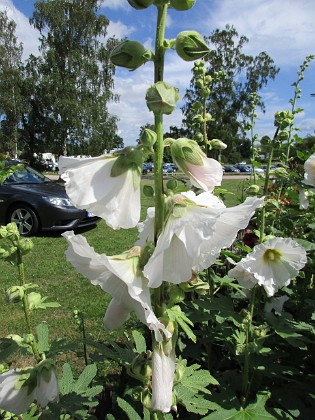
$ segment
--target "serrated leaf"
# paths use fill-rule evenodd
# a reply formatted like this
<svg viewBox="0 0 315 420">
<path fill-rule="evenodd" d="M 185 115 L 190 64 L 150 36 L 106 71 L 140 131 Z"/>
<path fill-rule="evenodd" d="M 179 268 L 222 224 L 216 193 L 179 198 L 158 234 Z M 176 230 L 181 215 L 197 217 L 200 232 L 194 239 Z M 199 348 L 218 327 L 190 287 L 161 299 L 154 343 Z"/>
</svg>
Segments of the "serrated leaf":
<svg viewBox="0 0 315 420">
<path fill-rule="evenodd" d="M 65 395 L 73 391 L 73 383 L 74 382 L 72 370 L 70 364 L 66 363 L 63 366 L 63 375 L 59 382 L 60 391 L 62 395 Z"/>
<path fill-rule="evenodd" d="M 38 349 L 40 353 L 45 353 L 49 351 L 50 350 L 50 346 L 48 337 L 49 333 L 48 327 L 47 325 L 42 323 L 37 326 L 36 329 L 38 339 L 37 343 Z"/>
<path fill-rule="evenodd" d="M 210 401 L 206 400 L 203 395 L 198 396 L 194 395 L 193 391 L 190 390 L 184 387 L 179 384 L 176 388 L 177 397 L 181 404 L 185 406 L 185 407 L 189 412 L 197 414 L 204 415 L 210 410 L 214 410 L 216 407 L 216 405 Z"/>
<path fill-rule="evenodd" d="M 133 339 L 136 347 L 136 351 L 139 353 L 146 352 L 146 342 L 144 337 L 141 333 L 136 330 L 133 330 L 132 333 Z"/>
<path fill-rule="evenodd" d="M 265 408 L 266 402 L 270 395 L 269 393 L 261 393 L 257 395 L 257 402 L 249 405 L 245 408 L 238 409 L 234 408 L 227 410 L 221 407 L 216 411 L 203 418 L 203 420 L 213 419 L 214 420 L 271 420 L 276 418 L 268 412 Z"/>
<path fill-rule="evenodd" d="M 170 321 L 177 322 L 178 324 L 183 330 L 186 334 L 189 339 L 196 343 L 196 337 L 190 326 L 193 326 L 193 324 L 189 318 L 182 312 L 181 308 L 177 305 L 170 308 L 167 312 L 167 313 L 170 319 Z"/>
<path fill-rule="evenodd" d="M 88 389 L 84 392 L 84 396 L 90 398 L 94 397 L 102 392 L 103 388 L 103 386 L 101 385 L 97 385 L 97 386 L 86 388 Z"/>
<path fill-rule="evenodd" d="M 194 393 L 199 393 L 197 392 L 201 391 L 205 393 L 210 394 L 212 393 L 205 387 L 210 384 L 213 385 L 219 385 L 218 381 L 210 374 L 208 370 L 204 370 L 200 369 L 200 365 L 194 363 L 193 365 L 186 367 L 182 378 L 180 384 L 194 391 Z"/>
<path fill-rule="evenodd" d="M 129 419 L 136 420 L 141 420 L 141 418 L 132 406 L 126 401 L 121 398 L 118 397 L 117 400 L 118 405 L 127 415 Z"/>
<path fill-rule="evenodd" d="M 96 375 L 97 373 L 97 367 L 95 364 L 91 364 L 87 366 L 86 366 L 76 382 L 74 389 L 74 391 L 80 394 L 87 391 L 88 387 Z"/>
</svg>

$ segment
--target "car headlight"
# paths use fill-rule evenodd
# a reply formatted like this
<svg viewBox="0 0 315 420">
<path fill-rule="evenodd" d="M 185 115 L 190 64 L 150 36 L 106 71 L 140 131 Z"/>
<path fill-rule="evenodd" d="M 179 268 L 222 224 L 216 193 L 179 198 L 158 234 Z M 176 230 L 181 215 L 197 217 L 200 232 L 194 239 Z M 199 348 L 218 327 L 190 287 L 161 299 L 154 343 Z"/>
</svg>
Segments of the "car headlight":
<svg viewBox="0 0 315 420">
<path fill-rule="evenodd" d="M 66 198 L 56 197 L 42 197 L 51 204 L 56 206 L 63 207 L 74 207 L 74 206 L 70 200 L 71 199 Z"/>
</svg>

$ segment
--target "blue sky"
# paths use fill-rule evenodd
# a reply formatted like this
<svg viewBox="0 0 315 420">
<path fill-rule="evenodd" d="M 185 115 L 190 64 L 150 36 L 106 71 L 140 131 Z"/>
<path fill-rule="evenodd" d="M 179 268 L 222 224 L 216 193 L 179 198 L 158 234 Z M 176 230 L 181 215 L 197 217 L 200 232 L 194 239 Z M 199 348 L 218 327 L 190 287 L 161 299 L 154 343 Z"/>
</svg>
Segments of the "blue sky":
<svg viewBox="0 0 315 420">
<path fill-rule="evenodd" d="M 308 54 L 315 54 L 315 0 L 196 0 L 194 7 L 188 11 L 180 12 L 169 10 L 166 33 L 166 38 L 175 38 L 180 31 L 190 29 L 199 31 L 203 35 L 210 35 L 215 28 L 224 28 L 226 24 L 234 25 L 240 35 L 246 35 L 249 39 L 245 52 L 254 56 L 264 50 L 273 58 L 280 71 L 275 81 L 270 81 L 267 86 L 260 92 L 266 105 L 266 114 L 259 114 L 256 124 L 256 133 L 260 136 L 267 135 L 272 136 L 274 132 L 273 119 L 275 111 L 290 109 L 289 99 L 293 97 L 294 90 L 290 85 L 296 80 L 298 68 Z M 118 125 L 119 133 L 123 138 L 126 145 L 135 144 L 141 125 L 153 122 L 153 115 L 147 109 L 144 98 L 146 90 L 153 82 L 153 63 L 149 63 L 134 72 L 118 68 L 115 77 L 115 90 L 120 96 L 120 104 L 110 104 L 110 111 L 120 118 Z M 140 41 L 148 48 L 153 49 L 155 32 L 156 8 L 152 6 L 142 11 L 137 11 L 130 7 L 127 0 L 102 0 L 101 11 L 110 19 L 109 35 L 115 35 L 119 38 L 126 36 L 130 39 Z M 38 33 L 29 26 L 28 18 L 32 15 L 34 0 L 0 0 L 0 10 L 6 9 L 10 18 L 15 20 L 17 24 L 16 34 L 24 46 L 24 56 L 27 57 L 30 53 L 37 54 L 38 46 Z M 314 134 L 315 128 L 315 98 L 309 95 L 315 92 L 315 60 L 307 70 L 301 85 L 302 97 L 297 105 L 305 110 L 297 116 L 296 123 L 301 130 L 301 135 Z M 193 63 L 180 60 L 174 51 L 167 51 L 164 80 L 179 88 L 182 99 L 190 82 Z M 165 116 L 165 131 L 171 125 L 181 126 L 182 114 L 179 108 L 184 102 L 180 102 L 177 110 L 169 116 Z"/>
</svg>

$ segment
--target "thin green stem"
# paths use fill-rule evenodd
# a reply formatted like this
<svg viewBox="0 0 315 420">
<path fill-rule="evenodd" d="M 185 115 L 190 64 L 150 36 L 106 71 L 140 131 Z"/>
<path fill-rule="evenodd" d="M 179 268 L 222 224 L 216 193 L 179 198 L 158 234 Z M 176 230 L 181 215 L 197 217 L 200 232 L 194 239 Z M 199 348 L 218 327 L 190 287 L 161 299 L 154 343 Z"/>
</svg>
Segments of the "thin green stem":
<svg viewBox="0 0 315 420">
<path fill-rule="evenodd" d="M 250 371 L 250 342 L 252 325 L 254 310 L 255 302 L 256 286 L 252 290 L 251 294 L 249 312 L 249 318 L 246 327 L 246 336 L 245 349 L 244 360 L 242 380 L 242 407 L 245 408 L 247 404 L 247 401 L 250 389 L 249 375 Z"/>
<path fill-rule="evenodd" d="M 154 231 L 155 243 L 163 227 L 164 217 L 164 206 L 163 183 L 163 173 L 162 169 L 164 144 L 163 146 L 163 113 L 155 113 L 155 131 L 157 135 L 157 139 L 155 147 L 154 164 L 154 174 L 155 196 L 155 229 Z M 164 63 L 165 49 L 164 44 L 166 20 L 168 5 L 158 5 L 157 8 L 158 12 L 156 30 L 155 54 L 154 63 L 154 83 L 161 81 L 163 81 L 164 71 Z"/>
<path fill-rule="evenodd" d="M 31 335 L 33 335 L 33 330 L 31 322 L 30 311 L 26 293 L 24 293 L 23 299 L 22 301 L 25 318 L 27 329 L 27 333 Z M 18 261 L 18 268 L 19 274 L 20 286 L 24 287 L 25 285 L 25 276 L 24 265 L 23 261 L 22 256 L 19 250 L 17 251 Z M 32 348 L 35 359 L 38 364 L 41 360 L 41 357 L 38 350 L 37 344 L 35 340 L 33 340 L 30 344 Z"/>
</svg>

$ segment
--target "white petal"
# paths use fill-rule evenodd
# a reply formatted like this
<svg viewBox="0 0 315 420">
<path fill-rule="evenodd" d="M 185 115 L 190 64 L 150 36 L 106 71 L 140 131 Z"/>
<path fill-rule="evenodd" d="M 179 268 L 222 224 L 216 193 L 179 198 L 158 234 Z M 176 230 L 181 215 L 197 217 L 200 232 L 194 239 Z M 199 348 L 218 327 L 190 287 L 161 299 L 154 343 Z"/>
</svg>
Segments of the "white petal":
<svg viewBox="0 0 315 420">
<path fill-rule="evenodd" d="M 59 397 L 59 392 L 58 381 L 55 370 L 51 367 L 49 381 L 46 381 L 43 375 L 39 374 L 38 379 L 37 386 L 35 392 L 36 399 L 39 405 L 43 408 L 47 406 L 49 402 L 56 402 Z"/>
<path fill-rule="evenodd" d="M 175 352 L 172 350 L 170 354 L 166 355 L 163 350 L 162 345 L 155 345 L 154 347 L 152 359 L 152 391 L 151 410 L 155 411 L 160 411 L 164 413 L 170 412 L 172 405 L 172 398 L 173 384 L 175 368 L 176 357 L 175 356 Z"/>
<path fill-rule="evenodd" d="M 304 183 L 308 185 L 311 185 L 315 187 L 315 153 L 308 158 L 304 165 L 305 172 L 304 177 L 305 178 Z"/>
<path fill-rule="evenodd" d="M 0 408 L 6 411 L 19 415 L 26 412 L 35 399 L 35 388 L 31 392 L 27 385 L 17 389 L 14 386 L 19 377 L 23 372 L 19 373 L 19 371 L 14 370 L 10 370 L 0 376 Z"/>
<path fill-rule="evenodd" d="M 133 181 L 133 174 L 130 169 L 121 175 L 114 177 L 111 176 L 111 170 L 117 158 L 104 155 L 96 158 L 83 159 L 79 159 L 60 157 L 62 177 L 64 179 L 66 191 L 71 200 L 77 208 L 89 210 L 94 214 L 104 219 L 108 225 L 114 229 L 125 228 L 131 228 L 136 226 L 140 217 L 140 188 L 134 188 Z"/>
<path fill-rule="evenodd" d="M 112 299 L 107 308 L 104 318 L 103 323 L 104 321 L 104 326 L 106 329 L 113 330 L 119 328 L 125 321 L 129 319 L 131 309 L 129 308 L 131 307 L 126 307 L 121 301 L 114 298 L 115 299 Z"/>
<path fill-rule="evenodd" d="M 190 181 L 195 187 L 203 189 L 205 191 L 212 191 L 215 186 L 221 185 L 223 174 L 223 170 L 221 164 L 214 159 L 205 157 L 203 159 L 203 165 L 194 165 L 186 161 L 185 162 L 186 168 L 190 175 Z"/>
</svg>

